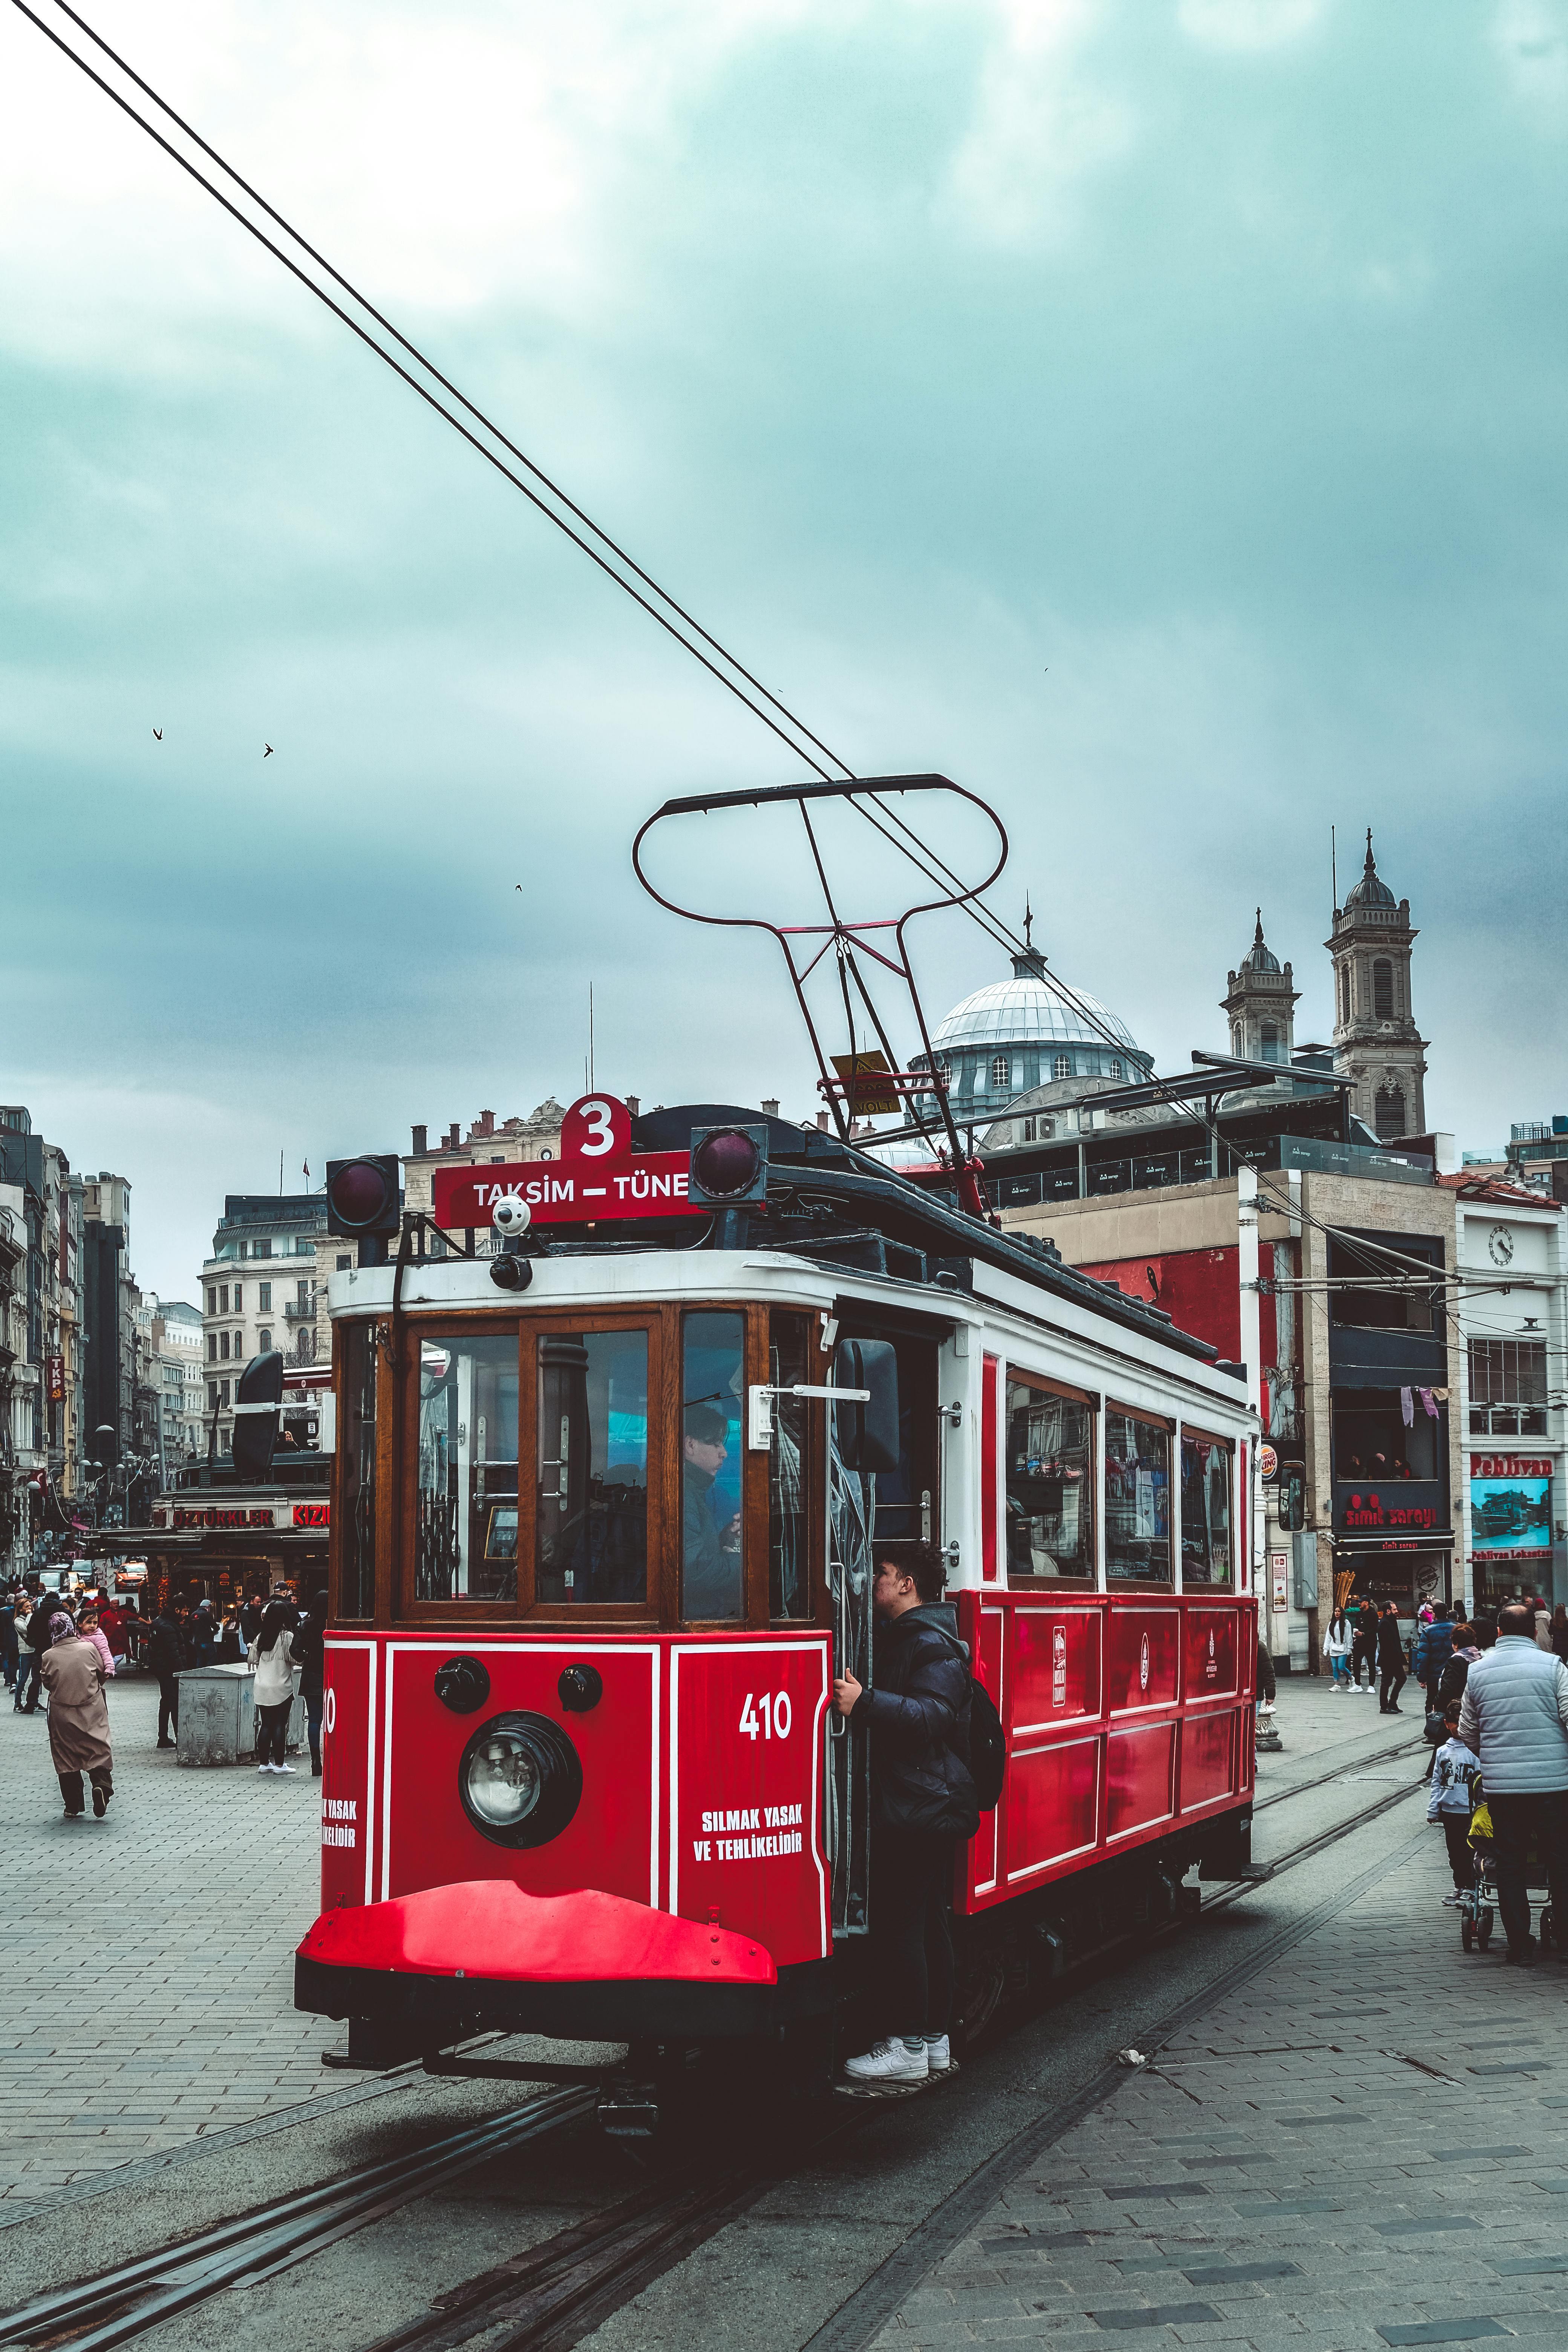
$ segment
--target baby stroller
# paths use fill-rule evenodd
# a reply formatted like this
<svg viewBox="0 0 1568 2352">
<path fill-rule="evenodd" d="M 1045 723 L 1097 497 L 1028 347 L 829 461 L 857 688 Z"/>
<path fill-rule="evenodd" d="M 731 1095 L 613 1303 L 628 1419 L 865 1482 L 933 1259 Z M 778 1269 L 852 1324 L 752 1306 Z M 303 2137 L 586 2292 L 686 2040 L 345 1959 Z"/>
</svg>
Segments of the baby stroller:
<svg viewBox="0 0 1568 2352">
<path fill-rule="evenodd" d="M 1458 1909 L 1463 1950 L 1485 1952 L 1490 1945 L 1496 1918 L 1497 1896 L 1493 1825 L 1481 1784 L 1478 1780 L 1469 1832 L 1475 1884 L 1465 1891 Z M 1526 1856 L 1526 1896 L 1548 1893 L 1543 1871 L 1533 1841 Z M 1556 1944 L 1556 1924 L 1550 1902 L 1542 1904 L 1535 1930 L 1543 1949 Z"/>
</svg>

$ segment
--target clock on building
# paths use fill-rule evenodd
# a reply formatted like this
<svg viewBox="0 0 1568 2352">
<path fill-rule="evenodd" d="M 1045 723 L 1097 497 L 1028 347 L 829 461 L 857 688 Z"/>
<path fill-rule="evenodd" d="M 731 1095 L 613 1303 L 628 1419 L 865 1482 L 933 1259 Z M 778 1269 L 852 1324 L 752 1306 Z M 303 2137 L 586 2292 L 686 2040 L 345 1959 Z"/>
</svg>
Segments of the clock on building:
<svg viewBox="0 0 1568 2352">
<path fill-rule="evenodd" d="M 1497 1265 L 1506 1267 L 1511 1263 L 1515 1247 L 1514 1238 L 1509 1228 L 1500 1224 L 1492 1227 L 1488 1237 L 1489 1255 Z"/>
</svg>

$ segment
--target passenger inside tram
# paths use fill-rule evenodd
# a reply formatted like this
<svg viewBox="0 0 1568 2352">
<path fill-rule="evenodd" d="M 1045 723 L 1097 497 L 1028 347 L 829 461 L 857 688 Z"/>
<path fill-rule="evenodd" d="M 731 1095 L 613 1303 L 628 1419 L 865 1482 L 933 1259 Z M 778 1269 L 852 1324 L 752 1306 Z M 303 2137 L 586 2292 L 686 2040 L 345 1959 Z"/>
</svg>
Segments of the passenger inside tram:
<svg viewBox="0 0 1568 2352">
<path fill-rule="evenodd" d="M 724 1414 L 713 1406 L 700 1403 L 686 1410 L 683 1438 L 683 1515 L 684 1613 L 695 1619 L 738 1616 L 741 1609 L 741 1520 L 737 1511 L 721 1524 L 715 1513 L 718 1478 L 728 1458 L 729 1424 Z"/>
</svg>

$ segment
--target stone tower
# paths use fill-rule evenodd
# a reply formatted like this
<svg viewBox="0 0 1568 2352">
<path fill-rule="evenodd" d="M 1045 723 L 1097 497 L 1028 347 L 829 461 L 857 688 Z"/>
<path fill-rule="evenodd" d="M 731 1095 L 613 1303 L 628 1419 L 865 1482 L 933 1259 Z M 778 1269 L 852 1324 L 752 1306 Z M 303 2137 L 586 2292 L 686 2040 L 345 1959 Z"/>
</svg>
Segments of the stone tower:
<svg viewBox="0 0 1568 2352">
<path fill-rule="evenodd" d="M 1385 1141 L 1426 1132 L 1424 1090 L 1426 1041 L 1421 1038 L 1411 1011 L 1411 950 L 1416 933 L 1409 922 L 1409 900 L 1395 902 L 1393 892 L 1376 873 L 1369 828 L 1363 875 L 1334 913 L 1329 949 L 1334 964 L 1335 1021 L 1332 1034 L 1336 1072 L 1355 1081 L 1351 1110 Z"/>
<path fill-rule="evenodd" d="M 1227 994 L 1221 1007 L 1227 1016 L 1231 1053 L 1241 1058 L 1289 1065 L 1293 1047 L 1293 1012 L 1300 994 L 1293 990 L 1290 963 L 1281 965 L 1264 942 L 1260 908 L 1258 911 L 1254 943 L 1237 971 L 1227 972 Z"/>
</svg>

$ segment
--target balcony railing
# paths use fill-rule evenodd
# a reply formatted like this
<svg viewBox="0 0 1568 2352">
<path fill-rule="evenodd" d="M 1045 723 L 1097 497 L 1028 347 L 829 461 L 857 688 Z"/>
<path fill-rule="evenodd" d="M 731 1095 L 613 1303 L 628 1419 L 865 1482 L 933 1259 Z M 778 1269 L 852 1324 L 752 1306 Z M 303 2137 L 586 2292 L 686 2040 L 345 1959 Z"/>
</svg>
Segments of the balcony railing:
<svg viewBox="0 0 1568 2352">
<path fill-rule="evenodd" d="M 314 1301 L 306 1302 L 295 1301 L 285 1302 L 282 1311 L 285 1321 L 294 1323 L 310 1321 L 316 1320 L 316 1306 Z"/>
</svg>

